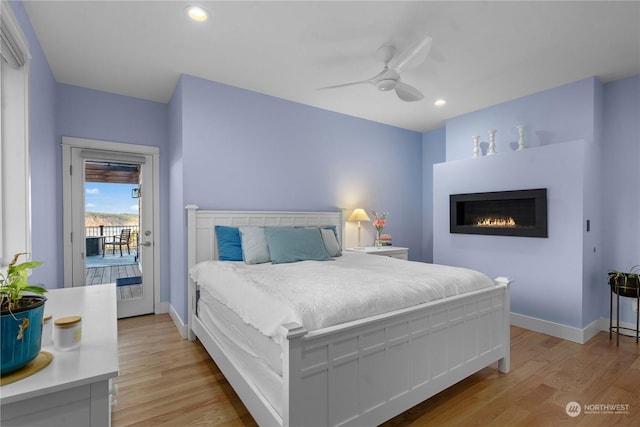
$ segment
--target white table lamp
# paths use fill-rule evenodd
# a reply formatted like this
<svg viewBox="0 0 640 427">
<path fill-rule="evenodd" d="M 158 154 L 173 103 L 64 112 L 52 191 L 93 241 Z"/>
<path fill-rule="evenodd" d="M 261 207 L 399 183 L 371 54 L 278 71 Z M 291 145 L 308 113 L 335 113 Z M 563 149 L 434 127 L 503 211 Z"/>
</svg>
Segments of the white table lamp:
<svg viewBox="0 0 640 427">
<path fill-rule="evenodd" d="M 361 221 L 371 221 L 369 217 L 363 209 L 357 207 L 352 213 L 349 217 L 347 221 L 357 221 L 358 237 L 358 248 L 362 248 L 361 243 Z"/>
</svg>

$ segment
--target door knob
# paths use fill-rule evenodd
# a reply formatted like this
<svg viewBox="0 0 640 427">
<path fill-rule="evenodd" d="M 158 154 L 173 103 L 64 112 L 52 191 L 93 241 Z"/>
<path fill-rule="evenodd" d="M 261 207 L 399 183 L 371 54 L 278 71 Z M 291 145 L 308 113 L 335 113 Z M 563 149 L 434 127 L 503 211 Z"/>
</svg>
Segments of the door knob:
<svg viewBox="0 0 640 427">
<path fill-rule="evenodd" d="M 142 246 L 148 247 L 152 246 L 152 242 L 148 241 L 144 242 L 143 241 Z"/>
</svg>

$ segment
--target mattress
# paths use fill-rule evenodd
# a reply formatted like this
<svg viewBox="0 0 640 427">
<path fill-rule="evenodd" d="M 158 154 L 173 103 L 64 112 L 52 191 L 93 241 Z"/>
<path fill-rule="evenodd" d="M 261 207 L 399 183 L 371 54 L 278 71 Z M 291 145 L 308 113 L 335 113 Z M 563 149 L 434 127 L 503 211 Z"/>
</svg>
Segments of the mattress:
<svg viewBox="0 0 640 427">
<path fill-rule="evenodd" d="M 234 345 L 250 358 L 262 360 L 271 370 L 275 371 L 278 375 L 282 376 L 282 347 L 274 341 L 243 321 L 239 316 L 217 300 L 205 289 L 201 289 L 198 304 L 198 316 L 205 325 L 214 325 L 227 336 L 234 338 Z"/>
<path fill-rule="evenodd" d="M 282 416 L 283 383 L 282 376 L 282 355 L 281 346 L 246 323 L 237 315 L 210 295 L 206 290 L 201 290 L 198 305 L 198 318 L 215 338 L 219 345 L 229 357 L 233 358 L 234 364 L 247 381 L 253 385 L 278 414 Z"/>
<path fill-rule="evenodd" d="M 288 264 L 266 264 L 249 265 L 242 262 L 224 261 L 205 261 L 193 266 L 190 272 L 192 279 L 211 296 L 236 313 L 245 322 L 280 345 L 282 341 L 283 324 L 294 322 L 311 331 L 444 298 L 494 286 L 494 282 L 487 276 L 477 271 L 463 268 L 408 261 L 353 252 L 345 252 L 343 256 L 330 261 L 305 261 Z"/>
</svg>

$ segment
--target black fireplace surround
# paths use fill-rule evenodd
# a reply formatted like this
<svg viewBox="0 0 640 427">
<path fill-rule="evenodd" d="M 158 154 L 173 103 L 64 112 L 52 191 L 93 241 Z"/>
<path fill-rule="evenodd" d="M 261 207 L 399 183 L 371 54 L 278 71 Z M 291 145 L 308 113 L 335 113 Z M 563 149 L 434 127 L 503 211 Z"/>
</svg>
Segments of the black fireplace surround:
<svg viewBox="0 0 640 427">
<path fill-rule="evenodd" d="M 547 219 L 547 189 L 530 189 L 523 190 L 461 194 L 450 195 L 450 233 L 512 236 L 537 237 L 548 238 Z"/>
</svg>

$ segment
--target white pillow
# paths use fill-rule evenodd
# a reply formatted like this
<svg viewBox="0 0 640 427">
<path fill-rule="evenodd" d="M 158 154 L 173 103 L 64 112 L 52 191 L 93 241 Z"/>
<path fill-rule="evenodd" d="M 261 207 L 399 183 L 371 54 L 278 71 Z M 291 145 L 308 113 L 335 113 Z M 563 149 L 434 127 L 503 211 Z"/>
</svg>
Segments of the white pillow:
<svg viewBox="0 0 640 427">
<path fill-rule="evenodd" d="M 243 258 L 244 262 L 248 264 L 255 264 L 271 262 L 267 241 L 263 227 L 239 227 Z"/>
<path fill-rule="evenodd" d="M 331 229 L 322 228 L 320 229 L 325 248 L 330 257 L 334 257 L 341 256 L 341 249 L 336 237 L 335 232 Z"/>
</svg>

